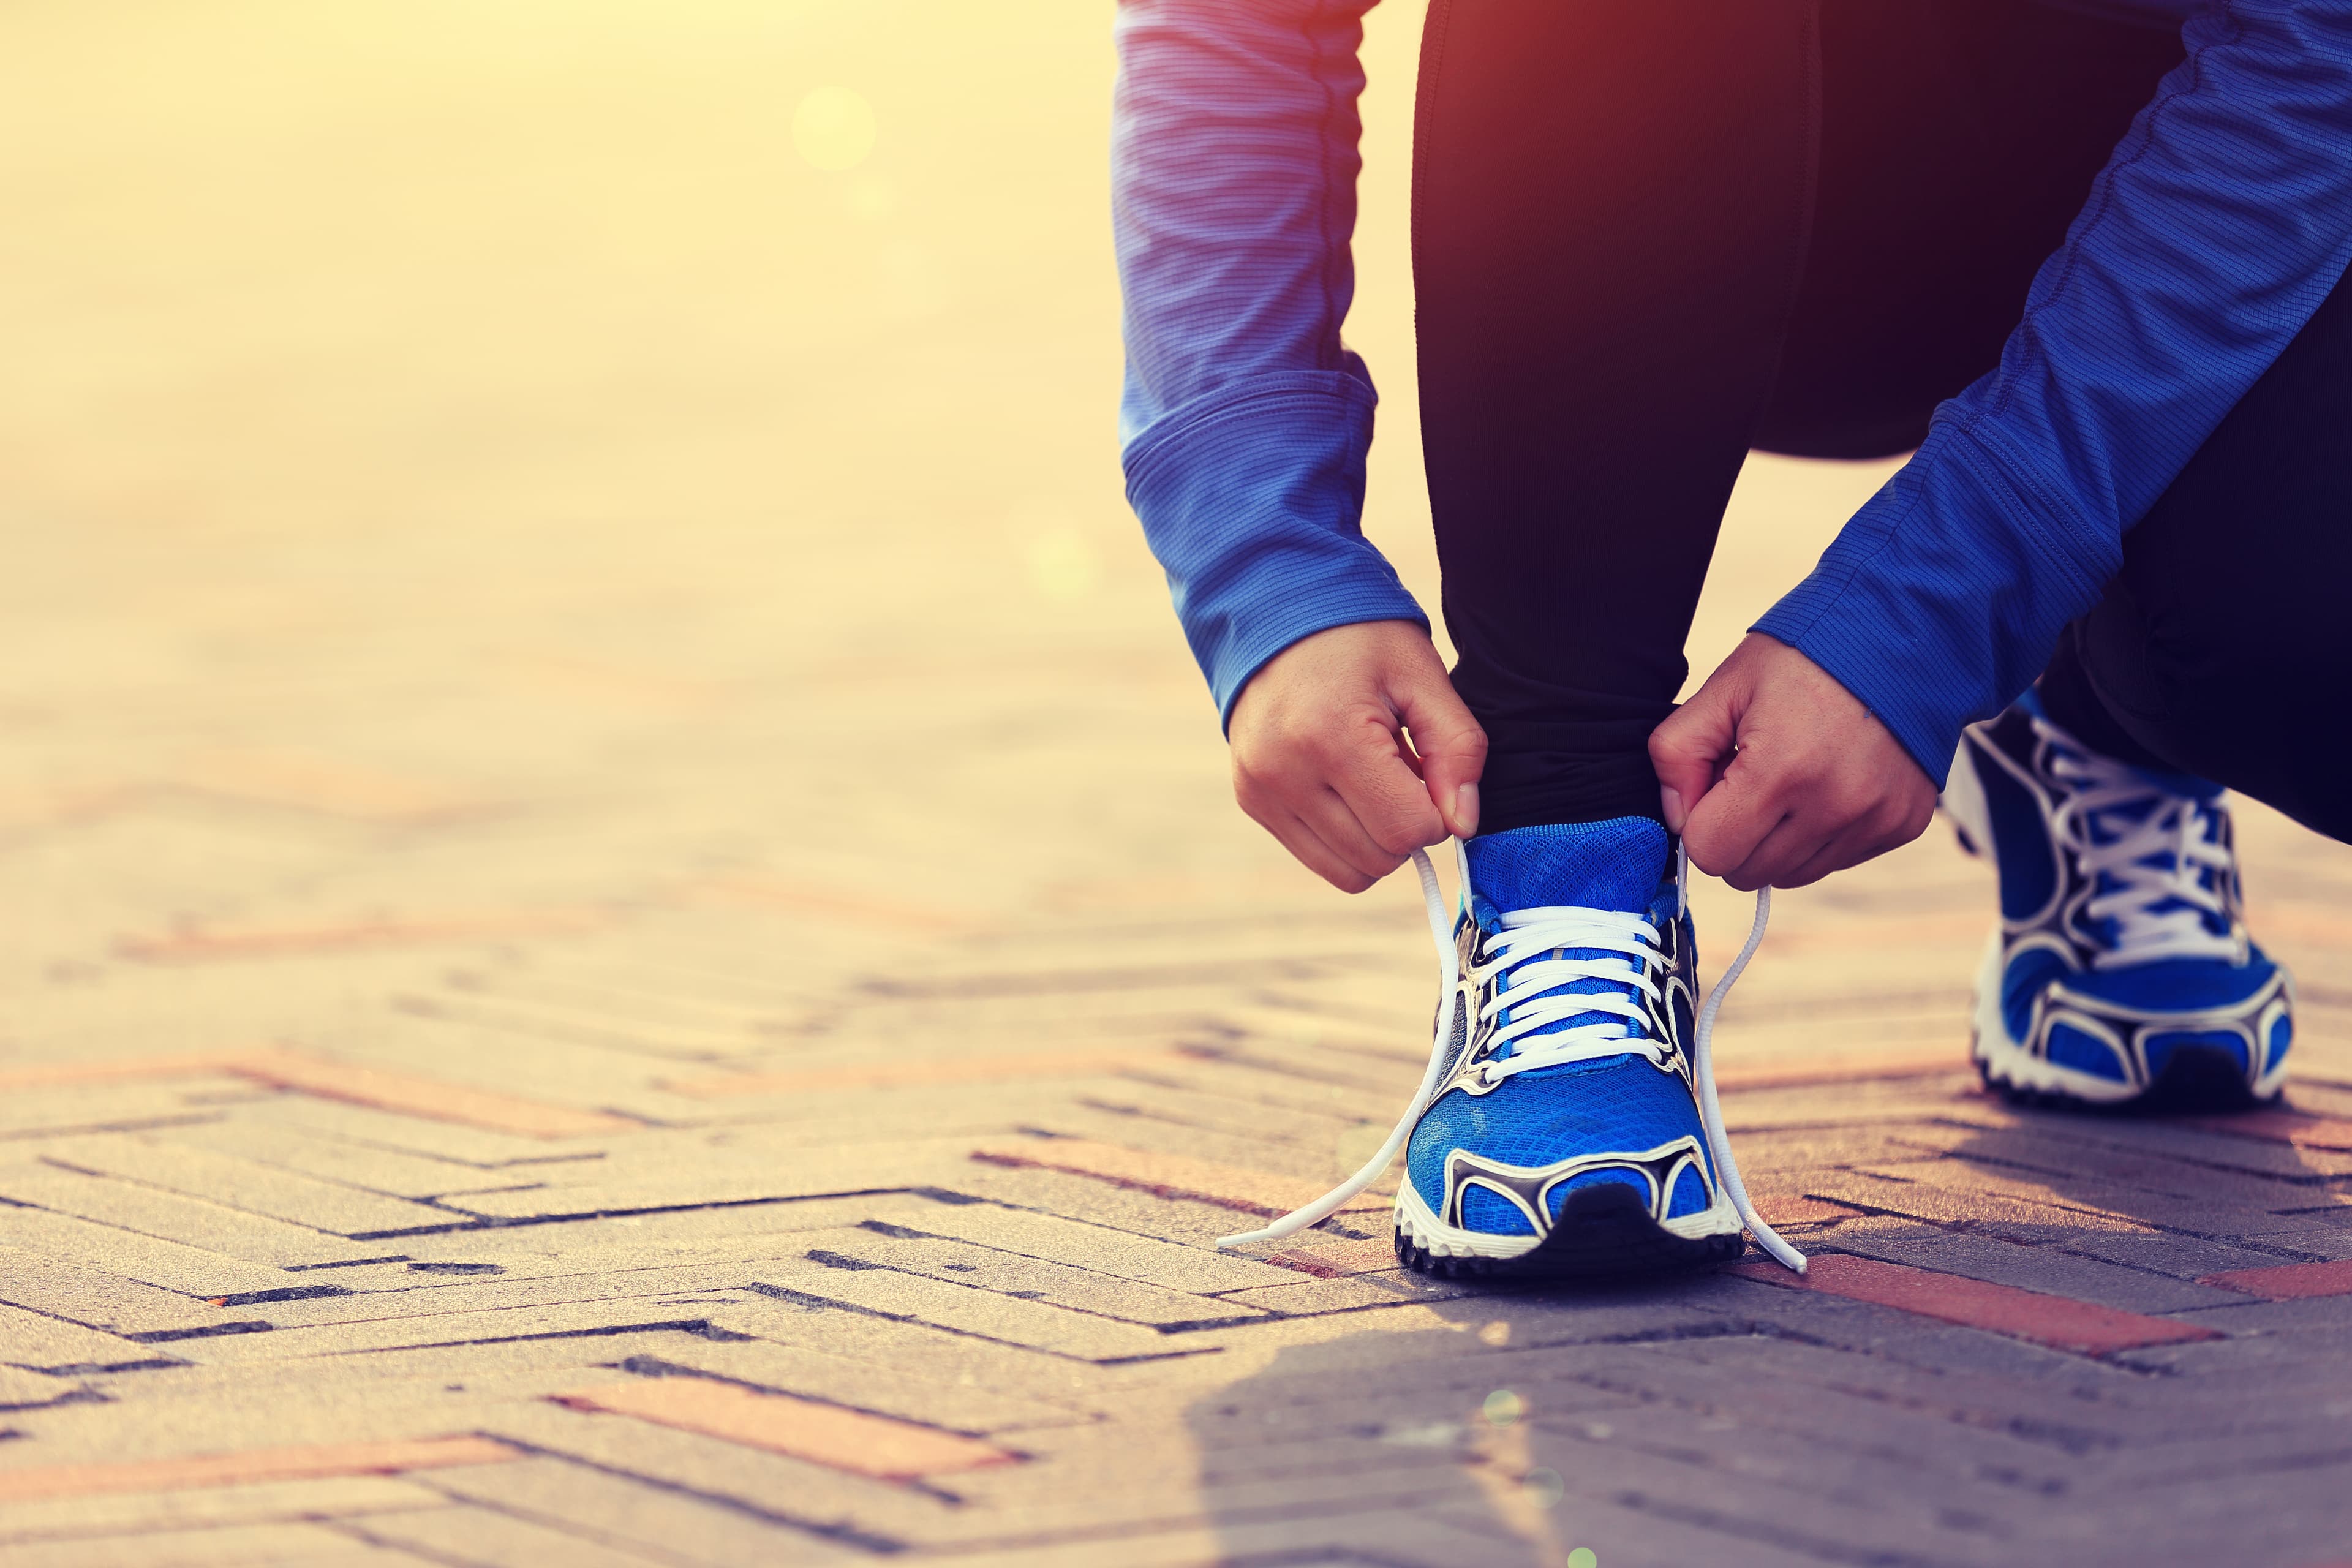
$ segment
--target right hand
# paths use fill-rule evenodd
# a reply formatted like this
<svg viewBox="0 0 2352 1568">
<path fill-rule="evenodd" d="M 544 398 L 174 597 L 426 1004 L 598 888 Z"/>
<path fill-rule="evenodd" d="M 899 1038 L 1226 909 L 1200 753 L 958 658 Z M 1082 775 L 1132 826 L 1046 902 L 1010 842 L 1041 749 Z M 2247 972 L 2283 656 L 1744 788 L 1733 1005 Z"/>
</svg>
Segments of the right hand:
<svg viewBox="0 0 2352 1568">
<path fill-rule="evenodd" d="M 1299 861 L 1346 892 L 1361 892 L 1403 863 L 1412 849 L 1475 834 L 1478 816 L 1477 784 L 1488 746 L 1484 733 L 1456 694 L 1427 633 L 1412 621 L 1380 621 L 1331 627 L 1294 643 L 1255 672 L 1237 700 L 1228 727 L 1236 798 L 1245 813 L 1274 835 Z"/>
</svg>

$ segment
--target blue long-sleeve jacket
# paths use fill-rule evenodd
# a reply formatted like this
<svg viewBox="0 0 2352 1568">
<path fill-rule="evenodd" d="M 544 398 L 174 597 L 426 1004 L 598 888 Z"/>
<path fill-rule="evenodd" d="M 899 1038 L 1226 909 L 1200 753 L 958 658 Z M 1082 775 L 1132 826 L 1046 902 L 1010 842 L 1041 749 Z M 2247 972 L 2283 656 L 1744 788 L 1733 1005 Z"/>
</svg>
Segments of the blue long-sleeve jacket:
<svg viewBox="0 0 2352 1568">
<path fill-rule="evenodd" d="M 1999 710 L 2033 680 L 2064 624 L 2094 604 L 2121 563 L 2121 540 L 2302 327 L 2352 259 L 2352 0 L 2132 0 L 2186 12 L 2186 55 L 2119 144 L 2061 247 L 2041 268 L 1997 369 L 1939 407 L 1918 452 L 1845 526 L 1811 574 L 1756 625 L 1811 658 L 1871 708 L 1940 784 L 1963 724 Z M 1120 427 L 1129 496 L 1167 575 L 1183 628 L 1224 715 L 1252 674 L 1290 643 L 1328 626 L 1379 619 L 1427 619 L 1359 527 L 1375 396 L 1366 366 L 1339 340 L 1351 293 L 1361 17 L 1375 0 L 1121 0 L 1116 27 L 1121 68 L 1113 127 L 1114 214 L 1129 350 Z"/>
</svg>

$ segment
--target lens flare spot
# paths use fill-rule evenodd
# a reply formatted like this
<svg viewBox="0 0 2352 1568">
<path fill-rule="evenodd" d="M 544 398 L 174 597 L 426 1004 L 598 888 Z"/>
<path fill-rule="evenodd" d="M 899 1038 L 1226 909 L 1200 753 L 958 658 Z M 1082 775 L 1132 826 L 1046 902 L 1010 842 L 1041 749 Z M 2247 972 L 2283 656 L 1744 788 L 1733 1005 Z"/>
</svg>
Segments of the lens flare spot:
<svg viewBox="0 0 2352 1568">
<path fill-rule="evenodd" d="M 871 104 L 861 95 L 846 87 L 828 86 L 814 89 L 801 100 L 793 116 L 792 132 L 794 146 L 805 161 L 822 171 L 841 172 L 858 166 L 871 153 L 877 136 L 877 123 Z"/>
<path fill-rule="evenodd" d="M 1525 1475 L 1522 1485 L 1528 1500 L 1540 1508 L 1549 1509 L 1558 1505 L 1565 1494 L 1564 1480 L 1558 1471 L 1549 1468 L 1537 1468 Z"/>
<path fill-rule="evenodd" d="M 1591 1548 L 1579 1547 L 1570 1552 L 1565 1561 L 1565 1568 L 1598 1568 L 1598 1555 Z"/>
<path fill-rule="evenodd" d="M 852 216 L 862 222 L 879 222 L 891 216 L 897 211 L 898 202 L 896 190 L 888 182 L 868 176 L 859 176 L 849 184 L 845 193 L 846 205 Z"/>
<path fill-rule="evenodd" d="M 1497 1426 L 1508 1426 L 1518 1421 L 1524 1415 L 1525 1405 L 1521 1397 L 1513 1391 L 1505 1389 L 1492 1392 L 1483 1403 L 1482 1413 L 1489 1423 Z"/>
<path fill-rule="evenodd" d="M 1101 559 L 1090 542 L 1075 530 L 1065 528 L 1040 533 L 1029 542 L 1026 552 L 1030 580 L 1035 591 L 1047 599 L 1061 601 L 1081 600 L 1094 592 L 1101 578 Z"/>
</svg>

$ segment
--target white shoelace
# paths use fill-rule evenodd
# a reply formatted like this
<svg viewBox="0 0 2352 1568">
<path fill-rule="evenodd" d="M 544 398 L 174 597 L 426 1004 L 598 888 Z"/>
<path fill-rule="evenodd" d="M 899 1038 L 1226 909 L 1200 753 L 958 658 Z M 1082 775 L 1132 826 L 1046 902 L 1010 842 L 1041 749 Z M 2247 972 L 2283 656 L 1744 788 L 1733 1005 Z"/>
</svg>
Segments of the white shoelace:
<svg viewBox="0 0 2352 1568">
<path fill-rule="evenodd" d="M 1555 991 L 1576 980 L 1602 979 L 1657 994 L 1649 967 L 1660 958 L 1657 929 L 1639 916 L 1581 909 L 1541 908 L 1508 913 L 1483 973 L 1517 963 L 1521 989 L 1507 1002 L 1514 1017 L 1496 1032 L 1495 1044 L 1527 1040 L 1507 1058 L 1490 1059 L 1483 1069 L 1495 1079 L 1543 1066 L 1637 1052 L 1662 1060 L 1665 1043 L 1630 1038 L 1624 1024 L 1609 1018 L 1542 1036 L 1531 1032 L 1546 1024 L 1596 1011 L 1632 1020 L 1643 1015 L 1631 996 Z M 1381 1176 L 1402 1149 L 1435 1090 L 1445 1066 L 1462 987 L 1453 918 L 1427 853 L 1416 849 L 1412 855 L 1440 963 L 1442 996 L 1430 1059 L 1414 1098 L 1379 1151 L 1353 1175 L 1326 1194 L 1259 1230 L 1222 1237 L 1220 1248 L 1278 1240 L 1322 1222 Z M 1712 1069 L 1712 1035 L 1720 1006 L 1764 938 L 1769 911 L 1769 888 L 1759 891 L 1750 936 L 1698 1011 L 1691 1055 L 1703 1126 L 1717 1176 L 1744 1223 L 1768 1255 L 1800 1275 L 1807 1260 L 1757 1215 L 1741 1182 L 1724 1126 Z M 1622 958 L 1528 960 L 1559 948 L 1600 950 Z M 1687 882 L 1687 863 L 1677 866 L 1678 887 Z M 1499 997 L 1487 1011 L 1505 1005 Z"/>
<path fill-rule="evenodd" d="M 2053 746 L 2048 754 L 2051 773 L 2071 791 L 2053 814 L 2053 831 L 2083 876 L 2095 884 L 2104 877 L 2116 885 L 2088 899 L 2082 911 L 2091 920 L 2115 919 L 2115 942 L 2093 956 L 2094 968 L 2117 967 L 2173 956 L 2239 958 L 2238 939 L 2230 931 L 2216 934 L 2205 922 L 2208 914 L 2230 921 L 2218 884 L 2233 867 L 2231 850 L 2208 837 L 2209 812 L 2201 800 L 2168 792 L 2126 764 L 2074 749 L 2080 742 L 2038 718 L 2034 728 Z M 2204 886 L 2200 872 L 2215 872 L 2216 889 Z"/>
</svg>

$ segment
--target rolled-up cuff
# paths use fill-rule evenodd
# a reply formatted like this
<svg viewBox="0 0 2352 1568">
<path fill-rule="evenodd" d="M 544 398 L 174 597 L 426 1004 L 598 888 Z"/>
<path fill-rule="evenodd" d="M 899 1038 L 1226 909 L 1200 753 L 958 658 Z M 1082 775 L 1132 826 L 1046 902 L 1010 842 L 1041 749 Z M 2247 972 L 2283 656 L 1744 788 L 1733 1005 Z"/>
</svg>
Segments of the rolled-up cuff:
<svg viewBox="0 0 2352 1568">
<path fill-rule="evenodd" d="M 1919 451 L 1845 526 L 1811 574 L 1752 627 L 1804 653 L 1872 710 L 1940 789 L 1964 725 L 1999 711 L 2031 684 L 2046 661 L 2064 624 L 2093 605 L 2121 562 L 2118 545 L 2047 503 L 2048 491 L 1961 425 L 1940 422 Z"/>
<path fill-rule="evenodd" d="M 1370 444 L 1374 397 L 1366 382 L 1340 373 L 1287 373 L 1263 377 L 1167 416 L 1140 436 L 1125 455 L 1129 496 L 1162 566 L 1189 644 L 1211 686 L 1222 720 L 1255 671 L 1293 642 L 1334 626 L 1391 619 L 1430 623 L 1388 563 L 1360 531 L 1365 457 Z"/>
</svg>

